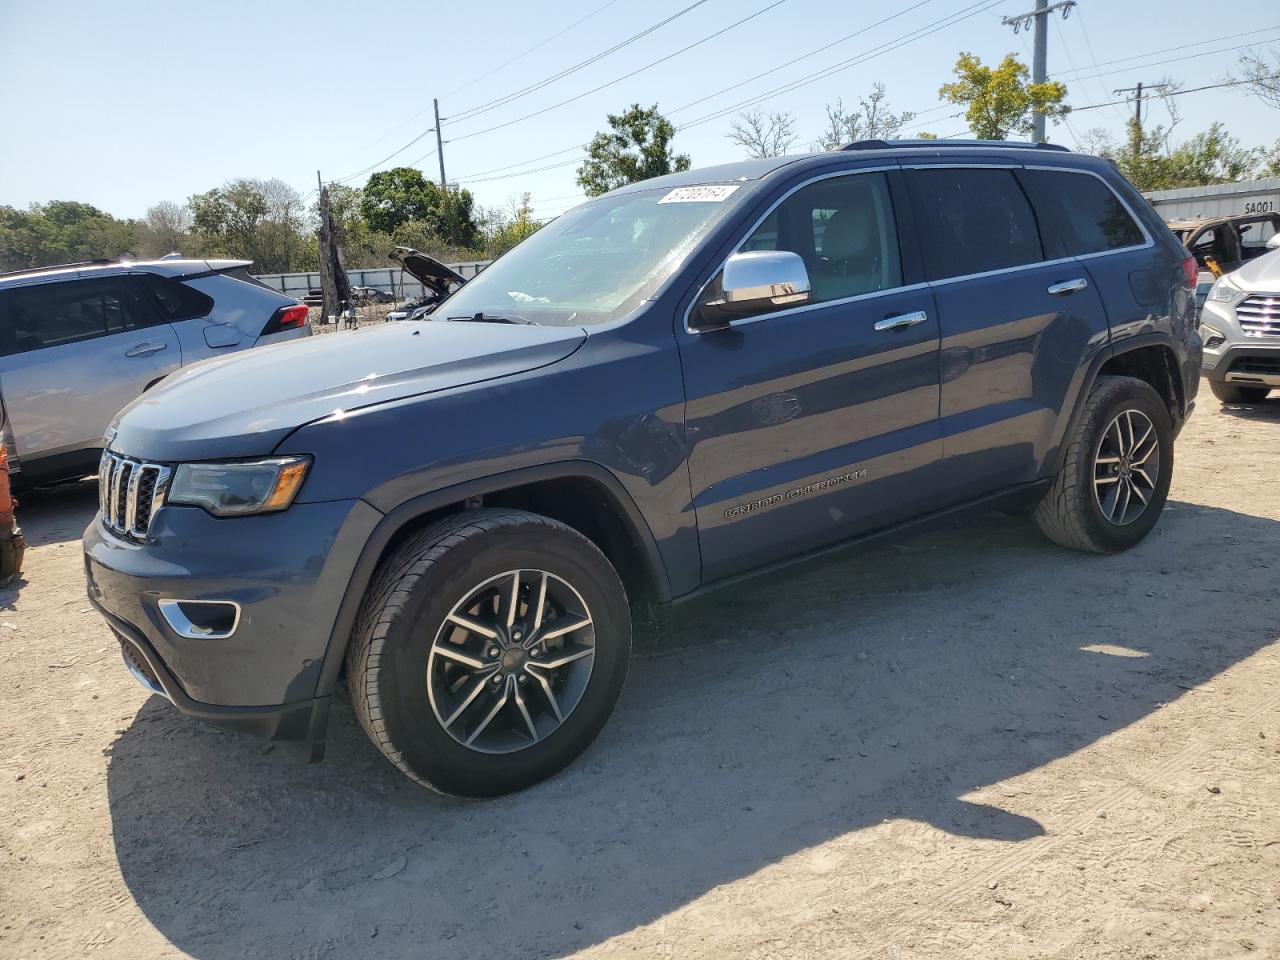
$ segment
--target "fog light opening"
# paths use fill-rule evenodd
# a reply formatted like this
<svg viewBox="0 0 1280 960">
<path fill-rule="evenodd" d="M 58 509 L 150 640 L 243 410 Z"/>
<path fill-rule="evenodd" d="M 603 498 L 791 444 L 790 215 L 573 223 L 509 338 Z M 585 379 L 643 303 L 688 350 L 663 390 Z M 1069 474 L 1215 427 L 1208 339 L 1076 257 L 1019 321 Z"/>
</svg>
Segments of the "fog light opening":
<svg viewBox="0 0 1280 960">
<path fill-rule="evenodd" d="M 187 600 L 183 599 L 164 599 L 159 601 L 159 608 L 169 626 L 180 636 L 192 639 L 224 639 L 235 633 L 240 617 L 240 605 L 232 601 Z"/>
</svg>

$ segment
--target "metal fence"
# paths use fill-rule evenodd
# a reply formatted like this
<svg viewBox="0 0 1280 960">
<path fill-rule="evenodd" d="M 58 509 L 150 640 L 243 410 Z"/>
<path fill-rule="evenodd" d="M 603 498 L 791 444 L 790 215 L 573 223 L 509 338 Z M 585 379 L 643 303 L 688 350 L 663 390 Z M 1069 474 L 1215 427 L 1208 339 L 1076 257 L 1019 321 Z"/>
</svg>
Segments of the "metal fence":
<svg viewBox="0 0 1280 960">
<path fill-rule="evenodd" d="M 391 294 L 401 300 L 410 300 L 423 296 L 425 292 L 423 285 L 399 267 L 348 269 L 348 278 L 352 286 L 366 286 Z M 256 279 L 269 286 L 297 299 L 303 299 L 313 290 L 320 290 L 320 276 L 318 272 L 294 273 L 256 274 Z M 474 277 L 491 262 L 486 260 L 449 264 L 450 268 L 466 279 Z"/>
<path fill-rule="evenodd" d="M 1145 196 L 1164 220 L 1280 212 L 1280 177 L 1260 180 L 1146 192 Z"/>
</svg>

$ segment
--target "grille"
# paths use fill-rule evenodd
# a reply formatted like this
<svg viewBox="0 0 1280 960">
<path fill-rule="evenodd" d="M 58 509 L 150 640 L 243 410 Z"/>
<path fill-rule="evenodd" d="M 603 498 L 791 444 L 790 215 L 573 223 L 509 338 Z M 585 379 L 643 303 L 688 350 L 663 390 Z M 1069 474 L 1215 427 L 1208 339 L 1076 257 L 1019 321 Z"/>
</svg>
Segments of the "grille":
<svg viewBox="0 0 1280 960">
<path fill-rule="evenodd" d="M 104 450 L 99 472 L 99 499 L 105 525 L 114 533 L 135 540 L 146 540 L 154 514 L 163 504 L 172 472 L 169 466 L 143 462 Z"/>
<path fill-rule="evenodd" d="M 1236 306 L 1236 314 L 1242 330 L 1247 336 L 1260 337 L 1280 337 L 1280 294 L 1260 294 L 1249 296 Z"/>
</svg>

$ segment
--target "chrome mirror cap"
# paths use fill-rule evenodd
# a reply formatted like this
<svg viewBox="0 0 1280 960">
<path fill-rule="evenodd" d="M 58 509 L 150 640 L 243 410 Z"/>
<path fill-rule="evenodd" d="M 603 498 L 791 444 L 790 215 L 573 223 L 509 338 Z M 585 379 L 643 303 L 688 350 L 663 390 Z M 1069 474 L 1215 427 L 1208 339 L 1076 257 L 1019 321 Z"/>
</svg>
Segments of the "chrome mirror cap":
<svg viewBox="0 0 1280 960">
<path fill-rule="evenodd" d="M 690 318 L 692 328 L 703 330 L 724 328 L 735 319 L 809 302 L 811 286 L 805 265 L 799 254 L 788 251 L 748 251 L 732 254 L 725 263 L 720 279 L 721 298 L 702 302 Z"/>
</svg>

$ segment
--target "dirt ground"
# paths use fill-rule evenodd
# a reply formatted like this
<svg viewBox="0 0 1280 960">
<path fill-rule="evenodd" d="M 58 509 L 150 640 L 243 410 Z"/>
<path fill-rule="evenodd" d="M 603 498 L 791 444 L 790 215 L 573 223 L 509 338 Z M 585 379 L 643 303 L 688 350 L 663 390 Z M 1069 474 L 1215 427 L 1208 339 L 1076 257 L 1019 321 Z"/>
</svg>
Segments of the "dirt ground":
<svg viewBox="0 0 1280 960">
<path fill-rule="evenodd" d="M 0 957 L 393 958 L 842 958 L 1280 958 L 1280 401 L 1222 411 L 1207 393 L 1181 439 L 1170 507 L 1151 538 L 1126 555 L 1101 559 L 1055 548 L 1022 519 L 989 516 L 783 581 L 748 588 L 641 643 L 619 710 L 596 745 L 562 776 L 519 795 L 489 802 L 448 801 L 408 783 L 363 739 L 343 694 L 332 721 L 327 761 L 306 766 L 293 753 L 186 720 L 127 675 L 113 640 L 84 599 L 79 535 L 95 509 L 90 486 L 31 498 L 21 513 L 30 543 L 24 582 L 0 594 Z"/>
</svg>

